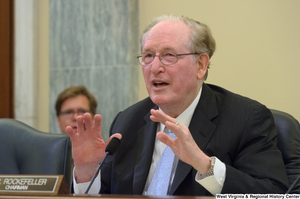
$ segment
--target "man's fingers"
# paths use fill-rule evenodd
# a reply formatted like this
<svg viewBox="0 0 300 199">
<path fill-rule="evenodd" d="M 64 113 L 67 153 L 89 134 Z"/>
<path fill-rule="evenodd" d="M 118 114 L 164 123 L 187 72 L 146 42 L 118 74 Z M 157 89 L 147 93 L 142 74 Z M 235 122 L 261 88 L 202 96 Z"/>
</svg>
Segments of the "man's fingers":
<svg viewBox="0 0 300 199">
<path fill-rule="evenodd" d="M 73 137 L 74 133 L 74 131 L 72 127 L 71 126 L 67 126 L 66 129 L 66 133 L 71 137 Z"/>
<path fill-rule="evenodd" d="M 112 139 L 115 137 L 121 140 L 122 139 L 122 135 L 120 133 L 116 133 L 111 136 L 110 137 L 107 142 L 106 144 L 108 144 L 111 140 Z"/>
<path fill-rule="evenodd" d="M 114 137 L 119 138 L 117 139 L 121 140 L 122 136 L 120 133 L 116 133 L 111 136 L 110 137 L 106 143 L 106 148 L 107 146 Z"/>
<path fill-rule="evenodd" d="M 166 121 L 169 121 L 174 123 L 175 124 L 177 122 L 176 119 L 169 116 L 162 112 L 163 111 L 151 109 L 151 111 L 150 111 L 152 115 L 150 117 L 151 120 L 155 122 L 159 122 L 165 125 Z"/>
<path fill-rule="evenodd" d="M 83 117 L 82 116 L 78 116 L 76 119 L 77 127 L 77 132 L 80 133 L 84 132 L 84 131 Z"/>
<path fill-rule="evenodd" d="M 163 143 L 170 147 L 172 150 L 173 144 L 174 146 L 174 141 L 170 136 L 163 132 L 158 132 L 157 134 L 157 138 Z"/>
<path fill-rule="evenodd" d="M 159 122 L 163 124 L 170 130 L 178 137 L 180 137 L 180 133 L 178 132 L 183 132 L 185 130 L 185 126 L 178 123 L 176 119 L 171 117 L 167 115 L 161 111 L 160 110 L 156 110 L 152 109 L 151 112 L 152 115 L 150 117 L 151 120 L 157 122 Z"/>
<path fill-rule="evenodd" d="M 98 114 L 94 116 L 94 121 L 93 123 L 92 117 L 90 113 L 85 113 L 83 116 L 82 122 L 81 120 L 82 116 L 78 116 L 76 120 L 77 122 L 78 133 L 79 132 L 83 132 L 85 129 L 88 132 L 92 132 L 94 130 L 96 132 L 101 132 L 101 123 L 102 117 L 99 115 Z"/>
<path fill-rule="evenodd" d="M 166 127 L 167 128 L 176 135 L 176 138 L 177 136 L 180 140 L 184 140 L 186 139 L 185 135 L 190 134 L 189 128 L 184 125 L 179 124 L 181 123 L 177 123 L 177 120 L 174 124 L 174 122 L 166 121 L 165 125 Z"/>
<path fill-rule="evenodd" d="M 102 131 L 101 130 L 101 123 L 102 119 L 101 115 L 98 114 L 94 116 L 94 130 L 98 132 Z"/>
<path fill-rule="evenodd" d="M 90 113 L 86 113 L 83 115 L 84 121 L 84 125 L 86 130 L 90 131 L 92 127 L 92 118 Z"/>
</svg>

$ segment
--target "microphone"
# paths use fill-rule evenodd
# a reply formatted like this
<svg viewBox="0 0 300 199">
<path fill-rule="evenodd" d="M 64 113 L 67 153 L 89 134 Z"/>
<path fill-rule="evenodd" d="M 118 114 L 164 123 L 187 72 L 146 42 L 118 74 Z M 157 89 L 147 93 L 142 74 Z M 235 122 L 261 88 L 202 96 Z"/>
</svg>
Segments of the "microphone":
<svg viewBox="0 0 300 199">
<path fill-rule="evenodd" d="M 106 154 L 104 158 L 101 163 L 100 163 L 98 168 L 94 175 L 85 192 L 83 193 L 86 194 L 87 194 L 90 189 L 102 166 L 108 156 L 109 155 L 113 155 L 119 146 L 121 142 L 119 138 L 114 137 L 109 143 L 106 148 L 105 153 L 106 151 Z"/>
<path fill-rule="evenodd" d="M 298 175 L 298 177 L 296 179 L 289 188 L 287 192 L 284 194 L 289 194 L 293 188 L 294 188 L 296 184 L 299 180 L 300 179 L 300 175 Z"/>
</svg>

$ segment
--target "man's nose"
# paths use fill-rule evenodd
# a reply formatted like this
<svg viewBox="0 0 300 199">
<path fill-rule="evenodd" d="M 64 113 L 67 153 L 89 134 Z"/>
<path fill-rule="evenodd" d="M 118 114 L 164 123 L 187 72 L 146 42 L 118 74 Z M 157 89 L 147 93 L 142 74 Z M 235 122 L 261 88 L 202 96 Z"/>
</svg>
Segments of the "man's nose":
<svg viewBox="0 0 300 199">
<path fill-rule="evenodd" d="M 153 62 L 152 61 L 151 71 L 154 73 L 158 73 L 162 71 L 163 71 L 164 67 L 160 60 L 159 56 L 155 56 Z"/>
</svg>

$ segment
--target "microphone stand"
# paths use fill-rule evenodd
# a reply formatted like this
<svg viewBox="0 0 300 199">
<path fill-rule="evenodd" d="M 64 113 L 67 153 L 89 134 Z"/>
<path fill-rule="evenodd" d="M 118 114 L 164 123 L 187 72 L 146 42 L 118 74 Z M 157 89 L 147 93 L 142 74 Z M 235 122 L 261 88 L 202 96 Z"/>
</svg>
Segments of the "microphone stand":
<svg viewBox="0 0 300 199">
<path fill-rule="evenodd" d="M 107 151 L 105 156 L 101 163 L 100 163 L 98 168 L 93 177 L 86 190 L 84 193 L 85 194 L 87 194 L 91 187 L 101 168 L 103 164 L 108 156 L 110 152 L 108 151 Z"/>
<path fill-rule="evenodd" d="M 285 194 L 289 194 L 293 188 L 294 188 L 296 184 L 299 180 L 300 179 L 300 175 L 298 175 L 298 176 L 294 182 L 293 183 Z"/>
</svg>

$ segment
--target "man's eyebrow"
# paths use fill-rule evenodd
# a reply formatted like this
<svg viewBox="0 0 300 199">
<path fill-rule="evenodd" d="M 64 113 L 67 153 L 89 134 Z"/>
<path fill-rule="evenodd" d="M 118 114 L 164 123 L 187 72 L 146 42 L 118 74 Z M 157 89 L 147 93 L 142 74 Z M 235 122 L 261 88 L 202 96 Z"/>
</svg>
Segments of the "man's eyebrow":
<svg viewBox="0 0 300 199">
<path fill-rule="evenodd" d="M 175 49 L 171 47 L 167 47 L 163 49 L 162 52 L 167 51 L 175 51 Z"/>
<path fill-rule="evenodd" d="M 142 53 L 149 52 L 154 52 L 152 50 L 148 49 L 144 49 L 142 52 Z"/>
<path fill-rule="evenodd" d="M 166 47 L 162 49 L 161 52 L 170 51 L 174 51 L 176 50 L 172 47 Z M 142 53 L 149 52 L 155 52 L 153 50 L 149 48 L 150 49 L 144 49 Z"/>
</svg>

